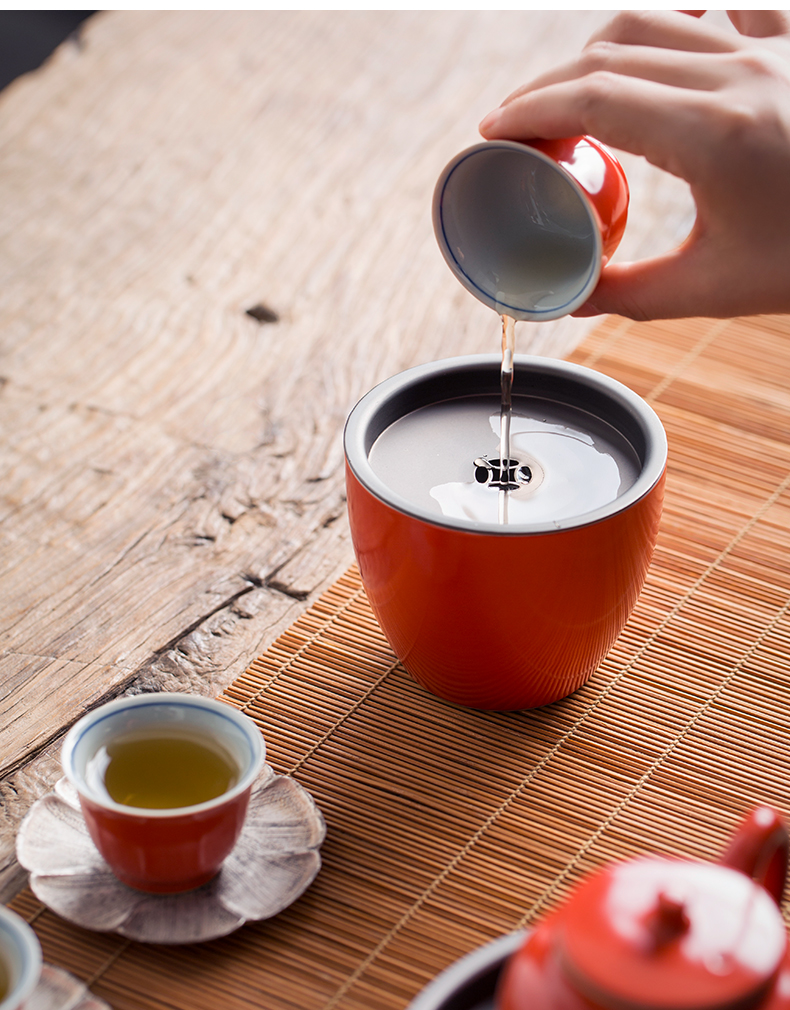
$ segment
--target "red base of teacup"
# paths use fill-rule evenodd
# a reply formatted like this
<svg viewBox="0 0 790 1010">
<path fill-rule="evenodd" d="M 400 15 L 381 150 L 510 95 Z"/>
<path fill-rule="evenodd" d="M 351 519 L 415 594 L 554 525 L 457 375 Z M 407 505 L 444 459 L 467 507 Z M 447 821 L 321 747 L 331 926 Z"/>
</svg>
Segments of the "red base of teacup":
<svg viewBox="0 0 790 1010">
<path fill-rule="evenodd" d="M 94 843 L 116 877 L 125 884 L 135 889 L 152 893 L 177 893 L 193 890 L 211 880 L 219 871 L 223 862 L 233 849 L 242 828 L 252 787 L 226 803 L 208 810 L 159 817 L 146 815 L 145 810 L 135 815 L 133 807 L 122 813 L 103 808 L 80 795 L 80 802 L 87 828 Z"/>
<path fill-rule="evenodd" d="M 151 894 L 179 894 L 195 890 L 211 881 L 217 876 L 219 869 L 210 873 L 204 874 L 192 879 L 170 883 L 153 884 L 149 882 L 126 877 L 115 871 L 112 872 L 120 882 L 132 889 Z"/>
</svg>

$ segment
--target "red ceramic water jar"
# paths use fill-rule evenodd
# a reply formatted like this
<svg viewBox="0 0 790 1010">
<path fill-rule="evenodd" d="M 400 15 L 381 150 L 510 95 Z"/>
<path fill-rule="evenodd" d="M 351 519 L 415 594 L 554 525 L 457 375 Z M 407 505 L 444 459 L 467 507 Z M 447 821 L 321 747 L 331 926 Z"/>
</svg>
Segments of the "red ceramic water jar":
<svg viewBox="0 0 790 1010">
<path fill-rule="evenodd" d="M 251 789 L 261 769 L 265 751 L 263 738 L 253 722 L 226 704 L 196 696 L 162 693 L 118 699 L 89 713 L 68 732 L 62 751 L 63 770 L 78 792 L 82 811 L 91 839 L 116 876 L 127 885 L 147 892 L 172 893 L 194 889 L 213 878 L 234 846 L 244 822 Z M 154 730 L 162 735 L 173 732 L 220 745 L 238 767 L 238 780 L 228 791 L 206 802 L 172 809 L 149 809 L 123 805 L 112 800 L 91 768 L 92 760 L 108 742 L 119 736 Z"/>
<path fill-rule="evenodd" d="M 522 525 L 508 525 L 449 517 L 392 489 L 371 464 L 371 452 L 386 429 L 429 405 L 485 395 L 498 404 L 500 357 L 484 355 L 450 359 L 419 366 L 383 382 L 363 398 L 350 414 L 345 433 L 349 522 L 361 575 L 372 608 L 396 655 L 416 680 L 434 694 L 457 704 L 481 709 L 514 710 L 544 705 L 568 695 L 586 682 L 619 635 L 640 594 L 654 548 L 662 505 L 667 446 L 664 430 L 653 410 L 634 392 L 609 377 L 577 365 L 546 358 L 516 356 L 513 391 L 515 405 L 520 397 L 555 416 L 567 408 L 590 418 L 591 429 L 606 424 L 631 446 L 637 463 L 634 482 L 610 502 L 579 514 Z M 428 430 L 423 448 L 429 460 L 434 438 Z M 469 445 L 470 467 L 476 449 Z"/>
</svg>

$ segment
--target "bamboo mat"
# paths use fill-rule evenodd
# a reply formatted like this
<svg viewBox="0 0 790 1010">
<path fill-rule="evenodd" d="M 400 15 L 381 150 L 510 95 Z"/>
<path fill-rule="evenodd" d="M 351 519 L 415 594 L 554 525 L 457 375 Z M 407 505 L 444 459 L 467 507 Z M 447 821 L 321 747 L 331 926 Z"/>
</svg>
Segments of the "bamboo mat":
<svg viewBox="0 0 790 1010">
<path fill-rule="evenodd" d="M 577 695 L 539 711 L 496 715 L 457 709 L 424 693 L 397 664 L 371 617 L 355 569 L 351 570 L 227 690 L 225 698 L 254 717 L 265 734 L 274 768 L 294 775 L 313 793 L 329 824 L 322 872 L 303 898 L 274 920 L 249 924 L 227 939 L 188 948 L 151 947 L 70 927 L 24 892 L 13 905 L 34 922 L 47 960 L 71 970 L 117 1010 L 210 1010 L 258 1007 L 268 1010 L 400 1010 L 437 971 L 475 946 L 544 915 L 582 874 L 610 859 L 650 850 L 709 858 L 717 853 L 742 812 L 757 802 L 771 802 L 790 814 L 788 661 L 790 645 L 790 319 L 767 318 L 635 324 L 610 318 L 586 342 L 573 358 L 622 380 L 654 405 L 669 432 L 670 459 L 665 512 L 653 567 L 637 609 L 617 644 L 591 680 Z"/>
</svg>

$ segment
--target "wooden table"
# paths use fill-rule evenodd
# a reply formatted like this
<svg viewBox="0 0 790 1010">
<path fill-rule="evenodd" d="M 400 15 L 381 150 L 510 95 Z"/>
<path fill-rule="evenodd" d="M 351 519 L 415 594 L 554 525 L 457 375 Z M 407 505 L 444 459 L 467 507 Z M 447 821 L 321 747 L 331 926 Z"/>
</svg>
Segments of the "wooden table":
<svg viewBox="0 0 790 1010">
<path fill-rule="evenodd" d="M 649 853 L 710 860 L 718 858 L 745 812 L 767 802 L 790 819 L 790 673 L 790 319 L 786 316 L 727 320 L 693 319 L 641 324 L 610 317 L 572 352 L 571 360 L 622 380 L 654 406 L 667 431 L 670 450 L 663 515 L 653 561 L 639 601 L 613 648 L 581 690 L 551 706 L 518 712 L 484 712 L 452 705 L 423 690 L 396 660 L 371 611 L 353 565 L 220 695 L 257 722 L 267 741 L 267 761 L 311 793 L 326 819 L 321 871 L 302 897 L 273 917 L 248 921 L 229 935 L 201 943 L 166 945 L 136 941 L 141 925 L 173 940 L 174 923 L 189 908 L 189 929 L 200 921 L 191 898 L 141 902 L 128 891 L 108 904 L 115 910 L 110 930 L 100 869 L 89 884 L 58 856 L 84 832 L 60 804 L 42 800 L 27 828 L 26 860 L 45 875 L 24 890 L 11 903 L 34 927 L 48 964 L 68 970 L 116 1010 L 406 1010 L 416 993 L 456 959 L 515 929 L 532 927 L 561 904 L 578 882 L 604 863 Z M 263 879 L 255 873 L 246 883 L 251 895 L 268 893 Z M 520 623 L 512 630 L 529 649 L 529 625 Z M 265 854 L 267 840 L 258 820 L 254 845 Z"/>
<path fill-rule="evenodd" d="M 358 397 L 381 379 L 420 361 L 498 348 L 498 319 L 459 286 L 440 258 L 431 230 L 429 209 L 434 179 L 453 153 L 477 139 L 476 122 L 518 84 L 577 51 L 606 13 L 113 12 L 98 14 L 39 71 L 19 80 L 0 95 L 0 189 L 4 211 L 0 250 L 0 615 L 0 725 L 2 729 L 0 880 L 6 898 L 22 883 L 13 855 L 15 829 L 30 804 L 58 778 L 59 739 L 87 708 L 125 691 L 169 689 L 216 694 L 302 612 L 353 559 L 345 522 L 341 435 L 344 419 Z M 670 247 L 690 225 L 691 206 L 683 185 L 634 159 L 625 159 L 634 197 L 623 258 Z M 592 323 L 566 319 L 541 327 L 521 324 L 517 350 L 560 355 L 577 345 Z"/>
</svg>

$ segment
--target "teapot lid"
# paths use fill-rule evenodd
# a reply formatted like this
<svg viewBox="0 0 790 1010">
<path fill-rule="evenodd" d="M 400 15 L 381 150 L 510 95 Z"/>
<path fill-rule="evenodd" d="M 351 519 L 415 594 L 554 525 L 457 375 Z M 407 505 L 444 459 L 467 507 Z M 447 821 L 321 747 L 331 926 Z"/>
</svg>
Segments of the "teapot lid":
<svg viewBox="0 0 790 1010">
<path fill-rule="evenodd" d="M 609 867 L 584 884 L 564 911 L 561 938 L 563 968 L 575 988 L 594 1002 L 604 1007 L 690 1010 L 740 1002 L 767 983 L 782 961 L 786 946 L 785 927 L 777 905 L 765 889 L 740 872 L 719 864 L 655 858 L 643 858 Z"/>
</svg>

